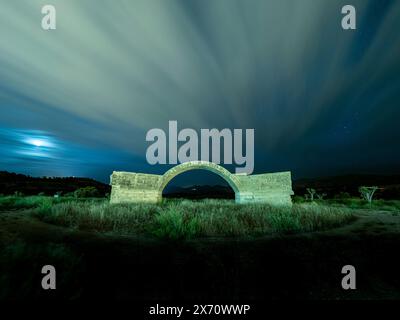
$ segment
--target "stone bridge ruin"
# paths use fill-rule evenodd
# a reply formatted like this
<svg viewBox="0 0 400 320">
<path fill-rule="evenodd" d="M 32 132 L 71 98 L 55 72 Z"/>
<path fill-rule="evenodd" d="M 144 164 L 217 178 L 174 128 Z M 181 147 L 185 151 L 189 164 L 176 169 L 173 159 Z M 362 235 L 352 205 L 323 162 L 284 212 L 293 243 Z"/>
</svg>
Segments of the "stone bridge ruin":
<svg viewBox="0 0 400 320">
<path fill-rule="evenodd" d="M 293 193 L 292 189 L 291 172 L 285 172 L 249 175 L 241 174 L 233 174 L 221 166 L 211 162 L 205 161 L 192 161 L 177 165 L 166 172 L 162 175 L 140 173 L 122 172 L 114 171 L 110 178 L 110 183 L 112 187 L 110 203 L 157 203 L 162 201 L 162 193 L 168 182 L 181 173 L 191 170 L 204 169 L 215 173 L 222 177 L 231 187 L 235 193 L 235 203 L 265 203 L 276 206 L 286 206 L 292 204 L 291 197 Z"/>
</svg>

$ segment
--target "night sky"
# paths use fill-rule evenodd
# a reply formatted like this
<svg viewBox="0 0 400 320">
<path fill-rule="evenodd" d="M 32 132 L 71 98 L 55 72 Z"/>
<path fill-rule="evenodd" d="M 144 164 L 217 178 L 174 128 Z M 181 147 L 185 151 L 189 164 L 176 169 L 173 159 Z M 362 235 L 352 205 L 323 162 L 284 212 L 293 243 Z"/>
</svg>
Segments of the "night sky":
<svg viewBox="0 0 400 320">
<path fill-rule="evenodd" d="M 0 169 L 37 176 L 86 176 L 106 182 L 113 170 L 164 173 L 170 165 L 149 166 L 144 154 L 150 143 L 145 141 L 146 132 L 154 127 L 167 129 L 169 120 L 177 120 L 179 129 L 222 128 L 255 128 L 255 173 L 291 170 L 295 178 L 359 173 L 400 174 L 400 1 L 368 0 L 357 1 L 273 0 L 173 0 L 117 1 L 83 0 L 20 1 L 0 0 Z M 41 7 L 46 4 L 54 4 L 57 10 L 57 31 L 41 30 Z M 357 30 L 342 30 L 341 25 L 341 7 L 350 3 L 357 8 Z"/>
</svg>

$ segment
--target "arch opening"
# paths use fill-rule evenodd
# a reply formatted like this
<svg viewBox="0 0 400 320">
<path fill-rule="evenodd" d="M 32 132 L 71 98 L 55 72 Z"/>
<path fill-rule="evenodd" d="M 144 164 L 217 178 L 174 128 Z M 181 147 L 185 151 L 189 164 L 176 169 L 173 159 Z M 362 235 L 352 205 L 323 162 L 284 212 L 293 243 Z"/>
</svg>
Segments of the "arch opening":
<svg viewBox="0 0 400 320">
<path fill-rule="evenodd" d="M 171 180 L 175 177 L 185 172 L 193 170 L 201 170 L 201 169 L 209 171 L 216 174 L 225 180 L 227 184 L 231 187 L 235 195 L 235 198 L 239 190 L 237 182 L 234 176 L 227 170 L 221 166 L 216 164 L 204 161 L 191 161 L 193 162 L 188 162 L 180 164 L 174 167 L 169 170 L 162 176 L 162 180 L 158 190 L 159 197 L 162 198 L 162 193 L 164 189 Z"/>
<path fill-rule="evenodd" d="M 176 175 L 168 182 L 162 191 L 162 199 L 188 199 L 192 200 L 211 199 L 235 200 L 235 191 L 223 177 L 213 172 L 202 169 L 193 169 Z"/>
</svg>

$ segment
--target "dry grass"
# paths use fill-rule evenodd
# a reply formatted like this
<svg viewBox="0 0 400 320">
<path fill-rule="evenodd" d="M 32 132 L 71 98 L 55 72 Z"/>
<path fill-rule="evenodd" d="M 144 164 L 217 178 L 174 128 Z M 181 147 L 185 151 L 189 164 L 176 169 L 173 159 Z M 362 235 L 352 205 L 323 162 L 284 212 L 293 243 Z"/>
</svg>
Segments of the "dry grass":
<svg viewBox="0 0 400 320">
<path fill-rule="evenodd" d="M 120 234 L 151 234 L 161 238 L 178 239 L 186 239 L 198 237 L 205 237 L 228 236 L 232 237 L 245 236 L 256 236 L 276 233 L 281 234 L 317 231 L 336 227 L 350 222 L 354 217 L 350 210 L 343 208 L 335 208 L 318 205 L 295 204 L 292 208 L 278 208 L 265 205 L 238 205 L 228 200 L 215 200 L 193 201 L 184 200 L 182 201 L 167 201 L 159 205 L 137 205 L 131 204 L 111 205 L 106 201 L 100 203 L 96 201 L 77 202 L 72 201 L 56 204 L 45 203 L 37 209 L 37 215 L 44 221 L 78 229 L 95 230 L 101 232 L 112 232 Z"/>
</svg>

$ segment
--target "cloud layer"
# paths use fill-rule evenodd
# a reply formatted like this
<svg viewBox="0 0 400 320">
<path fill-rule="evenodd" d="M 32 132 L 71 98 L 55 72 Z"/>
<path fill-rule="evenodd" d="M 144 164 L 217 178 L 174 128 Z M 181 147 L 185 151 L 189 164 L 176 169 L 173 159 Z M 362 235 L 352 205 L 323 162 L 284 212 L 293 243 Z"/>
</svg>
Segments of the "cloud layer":
<svg viewBox="0 0 400 320">
<path fill-rule="evenodd" d="M 386 156 L 398 146 L 399 135 L 395 117 L 400 115 L 398 106 L 400 91 L 400 1 L 351 1 L 357 9 L 357 31 L 344 31 L 341 27 L 341 7 L 348 3 L 343 1 L 248 0 L 167 0 L 138 1 L 52 0 L 57 10 L 57 30 L 48 32 L 41 30 L 41 8 L 47 1 L 1 1 L 0 20 L 0 107 L 2 111 L 0 122 L 3 126 L 50 132 L 61 140 L 91 148 L 110 148 L 144 159 L 146 146 L 145 133 L 153 127 L 167 128 L 169 120 L 177 120 L 181 128 L 256 128 L 256 171 L 293 169 L 303 174 L 320 174 L 309 168 L 317 166 L 322 173 L 357 168 L 374 169 L 387 165 L 397 171 L 395 164 L 400 157 L 398 150 L 387 163 L 375 154 Z M 364 157 L 369 157 L 369 163 L 363 163 Z"/>
</svg>

